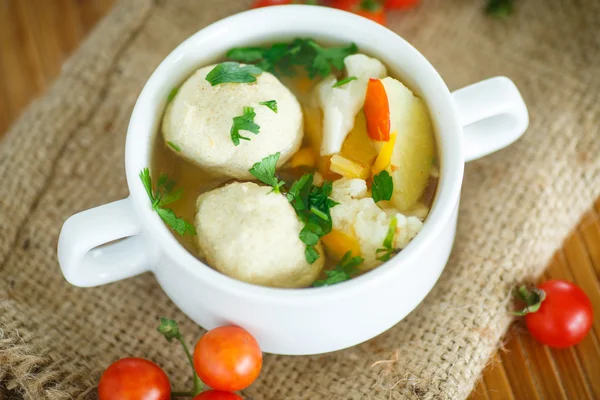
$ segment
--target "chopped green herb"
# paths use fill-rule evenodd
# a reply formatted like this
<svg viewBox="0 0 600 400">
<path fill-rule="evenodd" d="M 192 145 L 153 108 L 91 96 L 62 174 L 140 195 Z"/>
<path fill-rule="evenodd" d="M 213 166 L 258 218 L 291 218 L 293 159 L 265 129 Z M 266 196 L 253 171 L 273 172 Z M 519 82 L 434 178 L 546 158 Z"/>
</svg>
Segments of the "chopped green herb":
<svg viewBox="0 0 600 400">
<path fill-rule="evenodd" d="M 365 260 L 359 256 L 352 257 L 352 254 L 349 250 L 343 257 L 333 270 L 325 271 L 326 279 L 317 281 L 313 283 L 313 286 L 318 287 L 327 286 L 346 281 L 351 279 L 353 275 L 358 274 L 358 266 Z"/>
<path fill-rule="evenodd" d="M 315 261 L 319 259 L 320 255 L 319 253 L 314 246 L 307 246 L 305 250 L 305 257 L 307 261 L 309 264 L 313 264 Z"/>
<path fill-rule="evenodd" d="M 263 70 L 277 74 L 293 75 L 295 67 L 303 67 L 311 79 L 319 75 L 325 77 L 331 73 L 334 68 L 341 71 L 344 67 L 344 58 L 359 51 L 356 45 L 352 44 L 348 46 L 323 48 L 311 39 L 297 38 L 291 42 L 283 43 L 277 43 L 269 47 L 259 47 L 237 48 L 231 49 L 227 54 L 228 58 L 239 62 L 254 63 Z"/>
<path fill-rule="evenodd" d="M 308 210 L 308 198 L 313 182 L 313 174 L 304 174 L 299 180 L 295 182 L 290 189 L 287 194 L 287 198 L 294 208 L 297 213 L 304 210 Z"/>
<path fill-rule="evenodd" d="M 179 89 L 180 88 L 176 87 L 172 89 L 167 98 L 167 103 L 170 103 L 175 97 L 179 90 Z"/>
<path fill-rule="evenodd" d="M 313 245 L 311 246 L 317 245 L 318 241 L 323 234 L 323 228 L 317 224 L 310 222 L 308 222 L 300 232 L 299 236 L 302 242 L 308 245 Z"/>
<path fill-rule="evenodd" d="M 514 10 L 514 0 L 488 0 L 486 8 L 486 13 L 495 17 L 502 19 L 508 17 Z"/>
<path fill-rule="evenodd" d="M 327 221 L 329 220 L 329 216 L 317 208 L 313 206 L 310 209 L 311 213 L 312 213 L 321 219 L 325 221 Z"/>
<path fill-rule="evenodd" d="M 179 152 L 181 152 L 181 148 L 176 144 L 170 141 L 165 142 L 172 148 L 176 151 Z"/>
<path fill-rule="evenodd" d="M 277 101 L 275 100 L 269 100 L 271 101 L 260 102 L 259 104 L 267 107 L 273 111 L 273 112 L 278 113 L 278 108 Z"/>
<path fill-rule="evenodd" d="M 353 43 L 346 47 L 336 47 L 324 48 L 318 45 L 315 41 L 309 40 L 309 45 L 315 50 L 316 54 L 311 67 L 307 69 L 308 75 L 312 78 L 318 75 L 325 77 L 329 75 L 332 71 L 333 67 L 339 70 L 343 70 L 344 66 L 344 59 L 348 56 L 357 52 L 358 50 L 357 46 Z"/>
<path fill-rule="evenodd" d="M 214 67 L 214 69 L 207 74 L 206 79 L 212 86 L 225 83 L 253 83 L 258 79 L 255 77 L 263 72 L 260 68 L 254 65 L 248 65 L 242 66 L 236 62 L 224 62 Z"/>
<path fill-rule="evenodd" d="M 242 116 L 238 116 L 233 118 L 233 124 L 230 132 L 230 136 L 235 146 L 238 146 L 240 143 L 240 139 L 245 140 L 250 140 L 250 138 L 241 135 L 239 131 L 241 130 L 248 131 L 255 134 L 259 134 L 260 126 L 255 123 L 254 119 L 256 115 L 252 107 L 244 107 Z"/>
<path fill-rule="evenodd" d="M 274 188 L 271 192 L 280 193 L 280 189 L 285 183 L 284 181 L 280 181 L 275 175 L 277 163 L 281 154 L 278 152 L 264 158 L 259 162 L 255 163 L 249 171 L 255 177 L 260 181 Z"/>
<path fill-rule="evenodd" d="M 227 54 L 227 58 L 246 64 L 255 63 L 262 60 L 264 58 L 266 50 L 265 48 L 257 47 L 249 47 L 245 48 L 235 48 L 230 50 Z"/>
<path fill-rule="evenodd" d="M 333 86 L 334 88 L 342 86 L 347 84 L 350 82 L 359 79 L 355 76 L 352 76 L 348 77 L 336 82 Z"/>
<path fill-rule="evenodd" d="M 307 245 L 307 252 L 304 254 L 309 254 L 308 247 L 315 246 L 321 237 L 331 232 L 332 224 L 330 209 L 339 203 L 327 197 L 331 194 L 332 188 L 332 184 L 329 180 L 319 187 L 313 185 L 313 174 L 305 174 L 297 181 L 292 186 L 287 194 L 287 198 L 295 210 L 299 218 L 305 225 L 299 236 L 302 242 Z M 307 256 L 307 261 L 312 264 L 316 259 Z"/>
<path fill-rule="evenodd" d="M 393 243 L 396 232 L 397 224 L 397 218 L 395 215 L 391 220 L 389 228 L 383 243 L 383 248 L 377 249 L 376 251 L 377 259 L 384 262 L 389 260 L 397 251 L 393 246 Z"/>
<path fill-rule="evenodd" d="M 152 181 L 148 168 L 144 168 L 140 173 L 140 178 L 151 202 L 152 208 L 161 218 L 167 225 L 180 235 L 190 234 L 195 235 L 196 231 L 194 226 L 183 219 L 176 216 L 172 209 L 164 207 L 178 200 L 181 196 L 182 190 L 173 191 L 175 184 L 174 180 L 169 180 L 167 174 L 161 174 L 158 180 L 155 191 L 153 190 Z"/>
<path fill-rule="evenodd" d="M 382 200 L 390 200 L 392 196 L 393 192 L 393 180 L 389 173 L 385 169 L 378 174 L 373 177 L 372 192 L 372 197 L 375 202 L 378 202 Z"/>
</svg>

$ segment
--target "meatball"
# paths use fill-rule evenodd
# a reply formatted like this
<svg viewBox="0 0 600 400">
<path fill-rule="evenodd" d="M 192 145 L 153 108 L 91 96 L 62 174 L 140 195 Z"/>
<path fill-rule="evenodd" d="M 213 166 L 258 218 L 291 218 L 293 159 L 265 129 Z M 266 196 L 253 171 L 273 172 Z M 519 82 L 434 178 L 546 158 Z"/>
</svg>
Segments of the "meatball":
<svg viewBox="0 0 600 400">
<path fill-rule="evenodd" d="M 271 187 L 260 186 L 251 182 L 242 183 L 236 182 L 203 194 L 197 199 L 197 211 L 195 220 L 199 248 L 209 264 L 219 271 L 231 277 L 250 283 L 266 286 L 288 288 L 306 287 L 312 284 L 320 273 L 324 264 L 323 250 L 320 244 L 316 248 L 322 256 L 312 264 L 308 264 L 305 257 L 305 246 L 298 237 L 303 225 L 298 219 L 294 210 L 285 197 L 271 192 Z"/>
<path fill-rule="evenodd" d="M 301 143 L 303 134 L 303 116 L 301 107 L 292 93 L 272 74 L 264 72 L 257 76 L 257 83 L 226 83 L 212 86 L 205 78 L 215 65 L 199 69 L 181 85 L 176 95 L 165 111 L 162 126 L 162 131 L 165 141 L 173 144 L 172 151 L 192 162 L 213 172 L 239 179 L 248 179 L 252 177 L 248 171 L 254 164 L 270 154 L 280 152 L 279 165 L 283 165 L 298 149 Z M 234 118 L 244 114 L 244 107 L 252 107 L 255 113 L 254 122 L 260 126 L 259 134 L 254 134 L 243 130 L 239 133 L 251 140 L 241 140 L 237 147 L 231 139 L 231 130 Z M 277 101 L 277 113 L 259 102 Z"/>
</svg>

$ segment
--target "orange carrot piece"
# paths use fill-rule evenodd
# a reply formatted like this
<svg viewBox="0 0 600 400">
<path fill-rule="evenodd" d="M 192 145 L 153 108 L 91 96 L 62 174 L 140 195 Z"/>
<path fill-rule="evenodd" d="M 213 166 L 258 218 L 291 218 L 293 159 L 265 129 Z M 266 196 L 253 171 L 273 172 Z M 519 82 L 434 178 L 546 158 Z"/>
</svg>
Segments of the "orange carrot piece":
<svg viewBox="0 0 600 400">
<path fill-rule="evenodd" d="M 389 141 L 390 135 L 390 113 L 388 99 L 384 86 L 379 79 L 370 79 L 368 84 L 364 106 L 364 111 L 367 121 L 367 128 L 369 136 L 374 140 L 379 141 Z"/>
</svg>

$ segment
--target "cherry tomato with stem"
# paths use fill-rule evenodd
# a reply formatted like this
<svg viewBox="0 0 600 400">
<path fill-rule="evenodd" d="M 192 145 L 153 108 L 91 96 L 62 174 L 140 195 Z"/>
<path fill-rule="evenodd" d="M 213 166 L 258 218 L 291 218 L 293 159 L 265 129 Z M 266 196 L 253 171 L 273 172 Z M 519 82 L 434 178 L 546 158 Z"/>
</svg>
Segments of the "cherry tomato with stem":
<svg viewBox="0 0 600 400">
<path fill-rule="evenodd" d="M 223 391 L 210 390 L 201 393 L 191 400 L 243 400 L 242 397 L 234 393 Z"/>
<path fill-rule="evenodd" d="M 408 9 L 413 7 L 417 5 L 420 1 L 421 0 L 385 0 L 384 5 L 385 9 Z"/>
<path fill-rule="evenodd" d="M 101 377 L 98 388 L 99 400 L 170 400 L 171 396 L 171 387 L 167 376 L 163 370 L 157 365 L 150 361 L 140 358 L 123 358 L 110 365 L 104 372 Z"/>
<path fill-rule="evenodd" d="M 231 392 L 244 389 L 254 382 L 259 375 L 262 365 L 262 353 L 257 341 L 244 329 L 234 326 L 225 326 L 208 331 L 197 343 L 194 352 L 193 361 L 196 372 L 202 381 L 210 387 L 219 390 Z"/>
<path fill-rule="evenodd" d="M 330 4 L 332 7 L 351 12 L 371 20 L 385 26 L 386 20 L 384 8 L 380 1 L 376 0 L 333 0 Z"/>
<path fill-rule="evenodd" d="M 528 305 L 521 311 L 513 313 L 517 315 L 524 316 L 527 327 L 532 336 L 540 342 L 554 348 L 566 348 L 580 343 L 592 328 L 593 320 L 593 311 L 591 302 L 586 294 L 577 286 L 571 282 L 560 280 L 551 280 L 541 284 L 536 288 L 529 290 L 523 285 L 517 291 L 518 296 Z"/>
</svg>

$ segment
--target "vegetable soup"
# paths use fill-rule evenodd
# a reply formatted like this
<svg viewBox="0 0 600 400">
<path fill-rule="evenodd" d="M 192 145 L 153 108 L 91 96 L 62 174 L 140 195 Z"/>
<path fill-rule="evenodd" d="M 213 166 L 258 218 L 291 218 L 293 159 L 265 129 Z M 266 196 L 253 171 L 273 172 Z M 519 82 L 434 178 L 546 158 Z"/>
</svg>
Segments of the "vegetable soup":
<svg viewBox="0 0 600 400">
<path fill-rule="evenodd" d="M 154 209 L 186 249 L 212 267 L 234 278 L 263 286 L 295 288 L 338 284 L 377 267 L 405 248 L 421 229 L 434 200 L 439 172 L 435 137 L 427 106 L 397 79 L 389 76 L 386 68 L 379 60 L 360 53 L 356 46 L 324 47 L 309 39 L 297 39 L 288 43 L 276 43 L 271 46 L 232 49 L 221 64 L 203 66 L 170 94 L 160 130 L 156 136 L 150 168 L 140 174 Z"/>
</svg>

